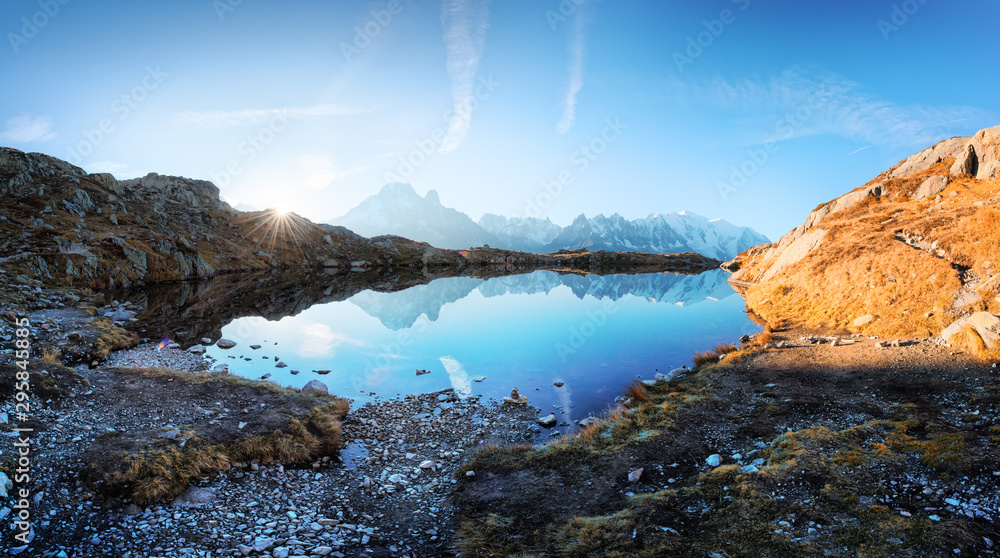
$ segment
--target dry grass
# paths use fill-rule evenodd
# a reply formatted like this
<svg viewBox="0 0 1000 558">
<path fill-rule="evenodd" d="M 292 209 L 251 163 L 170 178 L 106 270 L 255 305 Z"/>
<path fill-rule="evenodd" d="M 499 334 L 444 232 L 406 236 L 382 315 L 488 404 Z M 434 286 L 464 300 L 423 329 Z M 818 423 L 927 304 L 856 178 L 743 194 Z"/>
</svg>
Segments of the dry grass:
<svg viewBox="0 0 1000 558">
<path fill-rule="evenodd" d="M 692 359 L 693 365 L 697 368 L 713 364 L 718 363 L 721 356 L 737 351 L 739 348 L 732 344 L 723 342 L 717 345 L 714 349 L 706 351 L 697 351 Z"/>
<path fill-rule="evenodd" d="M 109 318 L 100 318 L 91 322 L 92 327 L 99 332 L 98 338 L 94 341 L 92 357 L 99 360 L 104 359 L 110 352 L 129 348 L 138 344 L 138 337 L 134 334 L 113 324 Z"/>
<path fill-rule="evenodd" d="M 143 390 L 165 390 L 175 397 L 180 393 L 189 398 L 202 394 L 224 392 L 230 397 L 266 402 L 268 411 L 257 414 L 245 429 L 238 426 L 239 418 L 180 426 L 176 429 L 192 436 L 183 446 L 161 437 L 162 431 L 117 432 L 100 436 L 84 456 L 85 466 L 82 477 L 93 485 L 103 497 L 131 500 L 142 506 L 177 496 L 192 480 L 229 469 L 235 462 L 276 461 L 291 465 L 310 463 L 321 457 L 336 455 L 341 446 L 341 422 L 347 413 L 349 404 L 346 400 L 325 396 L 313 396 L 265 382 L 257 382 L 233 376 L 180 373 L 165 369 L 145 369 L 112 369 L 128 384 L 139 382 Z"/>
<path fill-rule="evenodd" d="M 1000 272 L 1000 212 L 991 205 L 975 205 L 995 198 L 1000 187 L 1000 181 L 957 177 L 941 194 L 941 198 L 915 201 L 910 196 L 927 176 L 947 173 L 951 161 L 944 161 L 911 178 L 888 180 L 883 197 L 869 199 L 823 220 L 818 226 L 828 231 L 821 246 L 798 263 L 788 267 L 768 281 L 751 286 L 746 293 L 748 307 L 772 325 L 794 324 L 812 328 L 854 331 L 883 336 L 936 336 L 956 318 L 950 312 L 963 285 L 961 272 L 965 268 L 984 280 Z M 963 310 L 1000 313 L 1000 279 L 983 282 L 977 292 L 981 300 Z M 771 263 L 758 258 L 745 263 L 746 278 L 760 277 Z M 878 318 L 861 328 L 854 327 L 853 320 L 869 313 Z M 920 247 L 912 246 L 900 239 L 915 238 Z"/>
</svg>

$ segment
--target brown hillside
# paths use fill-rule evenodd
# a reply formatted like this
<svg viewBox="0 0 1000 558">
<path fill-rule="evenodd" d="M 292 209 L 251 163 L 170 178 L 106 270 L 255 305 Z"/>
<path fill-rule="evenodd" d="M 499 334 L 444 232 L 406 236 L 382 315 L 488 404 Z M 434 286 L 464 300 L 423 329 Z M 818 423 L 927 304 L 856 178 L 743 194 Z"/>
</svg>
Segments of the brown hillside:
<svg viewBox="0 0 1000 558">
<path fill-rule="evenodd" d="M 793 324 L 806 327 L 845 330 L 883 336 L 945 337 L 954 343 L 965 343 L 974 348 L 992 344 L 1000 319 L 981 313 L 967 328 L 963 320 L 977 312 L 1000 313 L 1000 162 L 1000 126 L 981 131 L 973 137 L 947 139 L 909 158 L 854 191 L 817 207 L 804 223 L 773 244 L 756 247 L 723 266 L 734 272 L 730 282 L 744 290 L 748 307 L 776 328 Z"/>
<path fill-rule="evenodd" d="M 102 288 L 177 281 L 234 272 L 289 268 L 342 269 L 411 268 L 425 271 L 430 267 L 449 268 L 452 275 L 467 274 L 470 269 L 496 268 L 497 273 L 522 273 L 540 268 L 605 273 L 629 271 L 697 273 L 717 266 L 719 262 L 696 254 L 669 255 L 576 251 L 541 255 L 484 247 L 466 250 L 448 250 L 396 236 L 364 238 L 342 227 L 318 225 L 293 214 L 236 211 L 219 198 L 219 189 L 211 182 L 154 174 L 121 182 L 109 174 L 87 174 L 83 169 L 43 154 L 0 148 L 0 271 L 39 279 L 48 285 Z"/>
</svg>

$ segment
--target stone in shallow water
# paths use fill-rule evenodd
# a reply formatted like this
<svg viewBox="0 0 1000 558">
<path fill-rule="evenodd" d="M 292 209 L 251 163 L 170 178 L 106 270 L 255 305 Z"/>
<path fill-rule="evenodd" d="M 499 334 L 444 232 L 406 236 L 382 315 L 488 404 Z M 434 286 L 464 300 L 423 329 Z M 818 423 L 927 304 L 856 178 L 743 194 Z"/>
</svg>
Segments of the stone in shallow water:
<svg viewBox="0 0 1000 558">
<path fill-rule="evenodd" d="M 216 346 L 222 349 L 229 349 L 234 347 L 238 344 L 233 341 L 228 339 L 222 338 L 216 344 Z"/>
</svg>

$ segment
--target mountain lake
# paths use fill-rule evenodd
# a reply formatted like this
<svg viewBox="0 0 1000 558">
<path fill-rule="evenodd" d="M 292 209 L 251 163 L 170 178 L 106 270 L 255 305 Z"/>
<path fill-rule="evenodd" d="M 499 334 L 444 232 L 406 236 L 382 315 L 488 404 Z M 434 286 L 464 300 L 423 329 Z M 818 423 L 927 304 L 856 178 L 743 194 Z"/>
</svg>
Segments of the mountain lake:
<svg viewBox="0 0 1000 558">
<path fill-rule="evenodd" d="M 227 350 L 211 344 L 205 356 L 227 366 L 230 373 L 289 386 L 299 387 L 316 378 L 328 386 L 330 393 L 351 398 L 355 407 L 373 398 L 388 398 L 453 389 L 460 396 L 478 395 L 499 400 L 515 387 L 544 415 L 554 411 L 562 432 L 574 430 L 574 421 L 608 410 L 629 383 L 690 364 L 693 353 L 761 331 L 746 315 L 744 302 L 727 283 L 727 272 L 715 270 L 700 274 L 582 275 L 543 271 L 483 279 L 472 277 L 438 278 L 408 287 L 396 277 L 358 277 L 365 274 L 323 275 L 224 276 L 203 282 L 153 286 L 112 296 L 139 304 L 144 310 L 132 328 L 154 343 L 161 337 L 180 343 L 185 350 L 203 337 L 234 340 L 238 345 Z"/>
</svg>

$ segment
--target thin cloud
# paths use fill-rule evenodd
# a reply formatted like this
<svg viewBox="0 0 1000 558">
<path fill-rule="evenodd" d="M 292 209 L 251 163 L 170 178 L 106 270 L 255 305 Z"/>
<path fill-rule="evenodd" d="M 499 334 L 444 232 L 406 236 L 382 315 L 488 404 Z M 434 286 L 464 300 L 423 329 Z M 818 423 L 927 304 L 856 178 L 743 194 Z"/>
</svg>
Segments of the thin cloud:
<svg viewBox="0 0 1000 558">
<path fill-rule="evenodd" d="M 325 188 L 336 182 L 364 171 L 366 167 L 360 167 L 348 170 L 342 169 L 336 165 L 332 157 L 318 154 L 303 154 L 298 157 L 297 161 L 300 168 L 301 176 L 300 182 L 302 186 L 316 190 Z"/>
<path fill-rule="evenodd" d="M 845 156 L 849 157 L 859 152 L 863 151 L 872 147 L 871 145 L 867 145 L 867 146 L 862 147 L 851 152 Z"/>
<path fill-rule="evenodd" d="M 208 128 L 220 128 L 245 125 L 267 123 L 276 117 L 292 120 L 366 113 L 367 110 L 336 104 L 320 104 L 307 107 L 289 107 L 266 109 L 252 109 L 236 111 L 208 111 L 179 113 L 175 116 L 174 121 L 178 123 L 195 124 Z"/>
<path fill-rule="evenodd" d="M 313 323 L 302 329 L 302 341 L 299 351 L 299 355 L 305 358 L 313 358 L 333 355 L 337 347 L 344 344 L 359 346 L 364 346 L 363 342 L 350 338 L 340 332 L 334 332 L 327 324 Z"/>
<path fill-rule="evenodd" d="M 901 105 L 881 98 L 867 91 L 859 84 L 834 74 L 812 75 L 799 68 L 792 68 L 767 79 L 754 78 L 732 81 L 719 78 L 706 83 L 693 84 L 676 79 L 666 85 L 681 98 L 709 102 L 722 108 L 737 111 L 743 127 L 757 130 L 757 137 L 748 140 L 754 142 L 779 141 L 801 137 L 827 134 L 847 138 L 875 146 L 906 147 L 930 145 L 951 131 L 947 124 L 971 120 L 989 120 L 991 116 L 986 110 L 965 106 L 943 106 Z"/>
<path fill-rule="evenodd" d="M 23 113 L 6 121 L 4 130 L 0 134 L 0 142 L 22 143 L 43 142 L 55 137 L 56 133 L 51 130 L 53 123 L 52 118 L 48 116 L 35 116 L 29 113 Z"/>
<path fill-rule="evenodd" d="M 475 100 L 474 91 L 478 66 L 484 47 L 489 15 L 488 0 L 442 0 L 442 20 L 445 29 L 444 36 L 447 58 L 447 70 L 452 83 L 452 95 L 454 103 L 454 115 L 449 124 L 447 133 L 439 149 L 442 152 L 452 151 L 459 146 L 471 128 L 471 109 Z"/>
<path fill-rule="evenodd" d="M 564 135 L 573 125 L 575 121 L 575 112 L 577 101 L 577 96 L 583 85 L 583 63 L 585 47 L 584 18 L 580 10 L 574 16 L 570 49 L 569 74 L 569 85 L 563 103 L 563 114 L 557 125 L 557 132 Z"/>
</svg>

